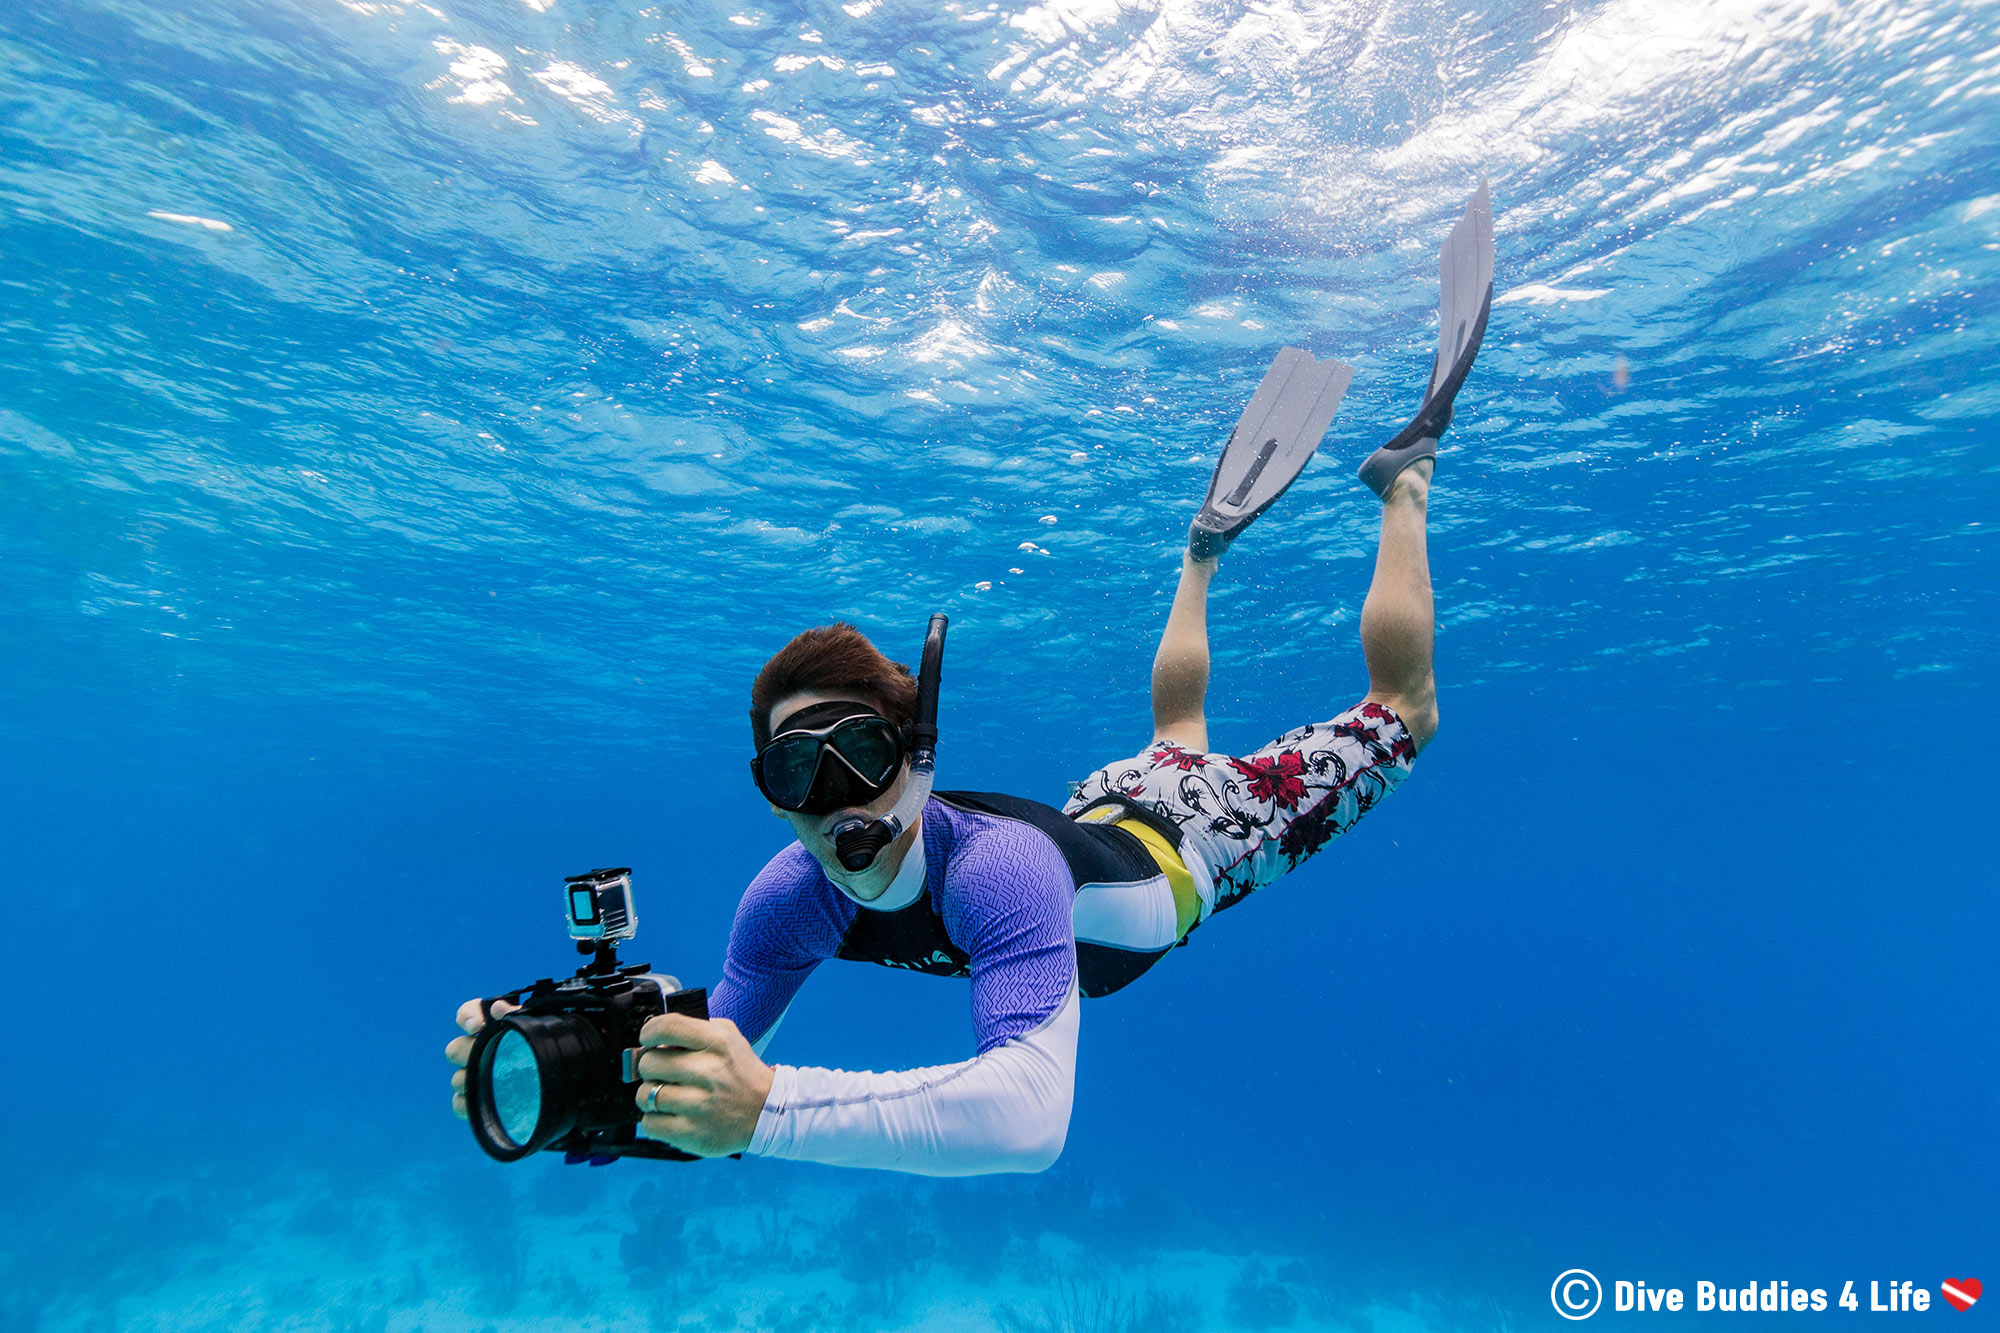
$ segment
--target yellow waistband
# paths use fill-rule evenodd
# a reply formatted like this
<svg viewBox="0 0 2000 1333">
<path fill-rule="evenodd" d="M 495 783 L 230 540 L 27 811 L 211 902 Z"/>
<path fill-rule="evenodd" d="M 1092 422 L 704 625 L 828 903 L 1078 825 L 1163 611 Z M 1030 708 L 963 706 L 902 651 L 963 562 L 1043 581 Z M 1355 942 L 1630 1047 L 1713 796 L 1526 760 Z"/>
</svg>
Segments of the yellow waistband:
<svg viewBox="0 0 2000 1333">
<path fill-rule="evenodd" d="M 1084 818 L 1093 823 L 1109 823 L 1126 831 L 1137 838 L 1166 877 L 1172 890 L 1176 911 L 1177 939 L 1182 939 L 1199 919 L 1201 901 L 1194 879 L 1182 857 L 1162 833 L 1144 821 L 1123 815 L 1117 806 L 1108 804 L 1086 813 Z"/>
</svg>

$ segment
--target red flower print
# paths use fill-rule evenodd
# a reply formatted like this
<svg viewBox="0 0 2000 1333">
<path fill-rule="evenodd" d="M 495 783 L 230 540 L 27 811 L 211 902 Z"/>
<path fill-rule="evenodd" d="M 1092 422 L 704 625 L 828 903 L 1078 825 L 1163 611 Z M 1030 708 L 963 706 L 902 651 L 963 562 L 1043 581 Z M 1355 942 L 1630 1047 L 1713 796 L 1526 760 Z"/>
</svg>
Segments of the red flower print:
<svg viewBox="0 0 2000 1333">
<path fill-rule="evenodd" d="M 1206 766 L 1208 760 L 1204 755 L 1188 751 L 1176 744 L 1168 743 L 1153 752 L 1151 757 L 1156 764 L 1162 766 L 1171 766 L 1183 772 Z"/>
<path fill-rule="evenodd" d="M 1393 760 L 1413 760 L 1415 756 L 1414 746 L 1406 729 L 1399 728 L 1394 743 L 1385 743 L 1380 728 L 1356 722 L 1337 724 L 1333 729 L 1335 733 L 1359 743 L 1373 761 Z M 1379 706 L 1370 704 L 1364 707 L 1363 712 Z"/>
<path fill-rule="evenodd" d="M 1285 751 L 1272 758 L 1229 759 L 1229 765 L 1248 780 L 1252 799 L 1262 802 L 1271 802 L 1286 810 L 1293 810 L 1307 793 L 1302 777 L 1305 767 L 1303 756 L 1295 751 Z"/>
</svg>

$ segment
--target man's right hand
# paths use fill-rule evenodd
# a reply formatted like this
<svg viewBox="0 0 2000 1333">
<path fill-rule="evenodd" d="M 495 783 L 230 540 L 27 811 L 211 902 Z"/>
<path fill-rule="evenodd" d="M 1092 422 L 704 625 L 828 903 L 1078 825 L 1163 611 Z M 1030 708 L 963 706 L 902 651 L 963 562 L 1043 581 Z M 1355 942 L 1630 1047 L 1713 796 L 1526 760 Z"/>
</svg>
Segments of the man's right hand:
<svg viewBox="0 0 2000 1333">
<path fill-rule="evenodd" d="M 473 999 L 462 1005 L 457 1013 L 457 1022 L 464 1035 L 454 1038 L 446 1047 L 447 1059 L 458 1068 L 451 1077 L 453 1111 L 461 1119 L 466 1119 L 468 1114 L 465 1093 L 466 1067 L 476 1034 L 483 1028 L 487 1020 L 483 1010 L 483 1000 Z M 500 1017 L 520 1007 L 503 1000 L 494 1000 L 491 1007 L 492 1017 Z"/>
</svg>

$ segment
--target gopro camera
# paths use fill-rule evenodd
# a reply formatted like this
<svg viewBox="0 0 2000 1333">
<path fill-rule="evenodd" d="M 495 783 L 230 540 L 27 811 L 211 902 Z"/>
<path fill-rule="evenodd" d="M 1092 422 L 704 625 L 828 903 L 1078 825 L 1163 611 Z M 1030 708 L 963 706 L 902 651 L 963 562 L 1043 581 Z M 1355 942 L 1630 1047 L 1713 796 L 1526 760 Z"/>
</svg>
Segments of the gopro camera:
<svg viewBox="0 0 2000 1333">
<path fill-rule="evenodd" d="M 638 1136 L 637 1077 L 629 1056 L 647 1019 L 669 1012 L 707 1018 L 706 990 L 681 988 L 676 978 L 651 973 L 647 964 L 619 964 L 615 948 L 637 931 L 629 868 L 609 868 L 566 878 L 564 886 L 569 933 L 589 959 L 571 978 L 546 978 L 481 1002 L 488 1020 L 475 1039 L 466 1068 L 465 1093 L 472 1134 L 482 1150 L 497 1160 L 510 1163 L 542 1150 L 564 1152 L 569 1161 L 600 1165 L 625 1156 L 688 1161 L 696 1156 Z M 520 1006 L 496 1019 L 491 1010 L 497 998 Z"/>
<path fill-rule="evenodd" d="M 615 943 L 634 938 L 638 921 L 631 897 L 631 872 L 629 868 L 604 868 L 565 878 L 568 926 L 571 937 L 581 943 Z"/>
</svg>

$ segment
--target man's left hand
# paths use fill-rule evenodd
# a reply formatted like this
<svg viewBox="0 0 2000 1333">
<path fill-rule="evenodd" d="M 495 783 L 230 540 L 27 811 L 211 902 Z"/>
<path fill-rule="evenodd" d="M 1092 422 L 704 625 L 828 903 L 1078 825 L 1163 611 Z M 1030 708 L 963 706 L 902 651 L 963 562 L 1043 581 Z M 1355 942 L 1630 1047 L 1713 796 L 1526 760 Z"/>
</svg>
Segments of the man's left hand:
<svg viewBox="0 0 2000 1333">
<path fill-rule="evenodd" d="M 772 1069 L 760 1060 L 733 1022 L 727 1019 L 706 1020 L 672 1013 L 648 1019 L 640 1033 L 641 1050 L 633 1068 L 642 1080 L 635 1097 L 642 1114 L 640 1134 L 702 1157 L 723 1156 L 748 1148 L 774 1079 Z"/>
</svg>

